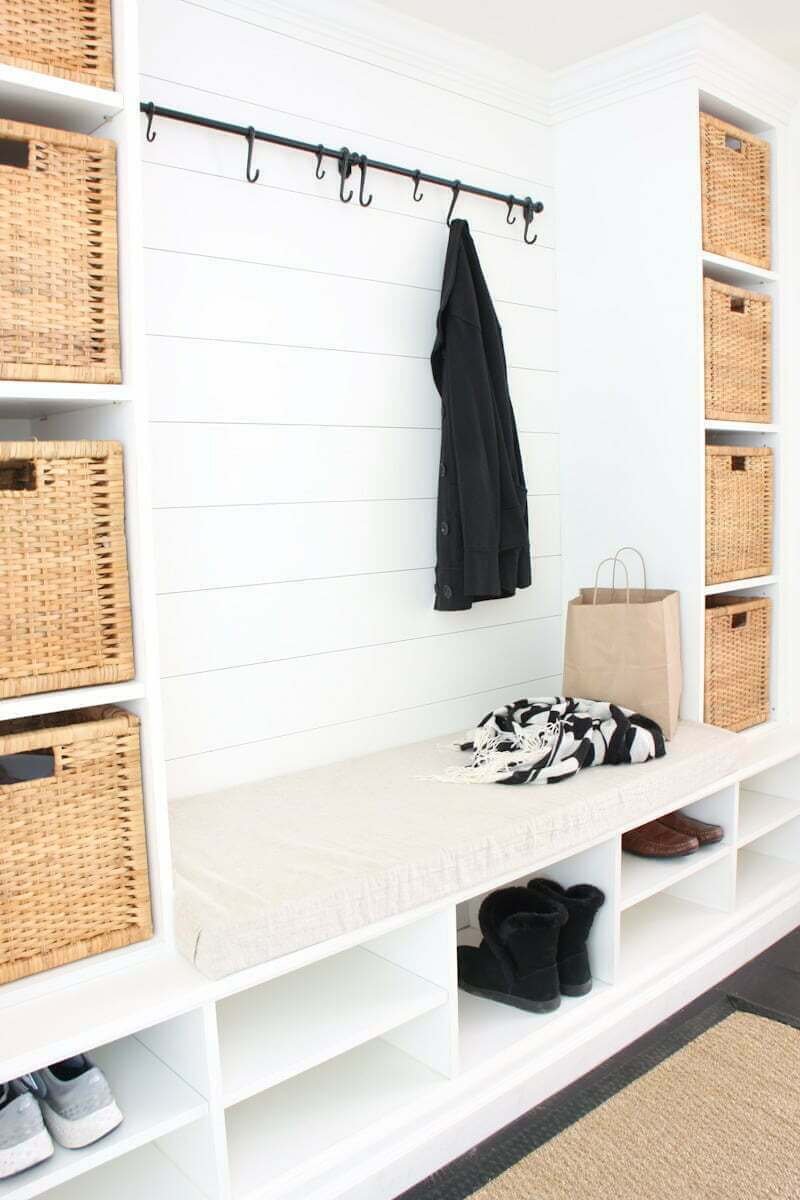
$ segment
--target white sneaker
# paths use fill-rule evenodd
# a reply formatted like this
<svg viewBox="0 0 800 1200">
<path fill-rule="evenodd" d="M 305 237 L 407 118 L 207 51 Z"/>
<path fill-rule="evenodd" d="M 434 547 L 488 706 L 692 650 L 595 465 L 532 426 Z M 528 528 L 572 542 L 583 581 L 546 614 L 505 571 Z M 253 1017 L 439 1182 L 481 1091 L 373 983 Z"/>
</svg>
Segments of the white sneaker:
<svg viewBox="0 0 800 1200">
<path fill-rule="evenodd" d="M 61 1146 L 70 1149 L 82 1148 L 104 1137 L 120 1124 L 123 1117 L 103 1072 L 85 1055 L 77 1055 L 26 1076 L 15 1083 L 25 1086 L 38 1097 L 47 1129 Z"/>
<path fill-rule="evenodd" d="M 40 1163 L 51 1157 L 54 1152 L 53 1141 L 44 1125 L 39 1103 L 35 1097 L 12 1081 L 11 1083 L 0 1084 L 0 1179 L 6 1178 Z"/>
</svg>

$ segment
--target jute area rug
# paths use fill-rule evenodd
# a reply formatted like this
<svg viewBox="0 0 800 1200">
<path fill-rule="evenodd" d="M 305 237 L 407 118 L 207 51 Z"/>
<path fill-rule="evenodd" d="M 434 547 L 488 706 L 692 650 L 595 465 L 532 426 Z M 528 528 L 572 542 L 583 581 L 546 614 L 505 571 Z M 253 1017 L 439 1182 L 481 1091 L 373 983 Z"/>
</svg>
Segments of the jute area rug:
<svg viewBox="0 0 800 1200">
<path fill-rule="evenodd" d="M 736 1010 L 542 1144 L 470 1195 L 476 1200 L 800 1200 L 800 1030 L 748 1011 Z"/>
</svg>

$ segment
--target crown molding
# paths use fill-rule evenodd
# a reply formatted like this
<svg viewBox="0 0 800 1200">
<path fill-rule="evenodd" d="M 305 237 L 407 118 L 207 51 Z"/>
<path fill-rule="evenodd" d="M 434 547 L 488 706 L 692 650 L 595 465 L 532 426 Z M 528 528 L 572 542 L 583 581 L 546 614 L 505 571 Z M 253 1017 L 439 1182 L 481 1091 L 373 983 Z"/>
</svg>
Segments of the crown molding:
<svg viewBox="0 0 800 1200">
<path fill-rule="evenodd" d="M 688 81 L 719 98 L 770 123 L 787 124 L 800 99 L 800 73 L 784 62 L 707 15 L 700 15 L 550 75 L 552 120 L 558 124 L 585 113 L 676 82 Z"/>
<path fill-rule="evenodd" d="M 195 6 L 243 20 L 264 28 L 396 72 L 541 124 L 550 124 L 550 88 L 547 74 L 530 64 L 445 31 L 434 25 L 400 14 L 370 0 L 301 0 L 300 4 L 283 0 L 188 0 Z"/>
</svg>

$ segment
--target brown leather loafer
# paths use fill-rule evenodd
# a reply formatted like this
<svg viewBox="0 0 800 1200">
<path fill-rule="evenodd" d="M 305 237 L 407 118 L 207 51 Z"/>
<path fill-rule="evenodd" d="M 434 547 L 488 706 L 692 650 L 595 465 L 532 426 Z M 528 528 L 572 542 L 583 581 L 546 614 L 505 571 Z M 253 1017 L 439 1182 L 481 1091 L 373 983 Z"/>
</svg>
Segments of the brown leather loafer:
<svg viewBox="0 0 800 1200">
<path fill-rule="evenodd" d="M 680 811 L 676 811 L 659 818 L 659 822 L 676 832 L 697 838 L 698 842 L 702 846 L 721 842 L 724 836 L 724 831 L 721 826 L 700 821 L 690 817 Z"/>
<path fill-rule="evenodd" d="M 659 821 L 652 821 L 622 834 L 622 849 L 632 854 L 647 857 L 666 858 L 687 855 L 698 850 L 700 843 L 696 836 L 678 832 Z"/>
</svg>

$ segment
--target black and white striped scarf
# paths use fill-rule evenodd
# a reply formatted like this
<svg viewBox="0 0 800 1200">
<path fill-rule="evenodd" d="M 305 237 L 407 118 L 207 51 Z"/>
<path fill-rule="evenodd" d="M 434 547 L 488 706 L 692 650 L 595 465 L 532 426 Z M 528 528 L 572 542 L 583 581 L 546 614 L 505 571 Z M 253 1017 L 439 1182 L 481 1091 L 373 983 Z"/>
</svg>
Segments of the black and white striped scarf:
<svg viewBox="0 0 800 1200">
<path fill-rule="evenodd" d="M 613 704 L 568 697 L 555 696 L 519 700 L 487 714 L 467 742 L 459 743 L 460 749 L 473 753 L 468 767 L 454 769 L 444 777 L 449 781 L 494 782 L 505 784 L 556 783 L 575 774 L 584 767 L 602 764 L 642 763 L 665 755 L 665 742 L 661 729 L 653 720 Z"/>
</svg>

